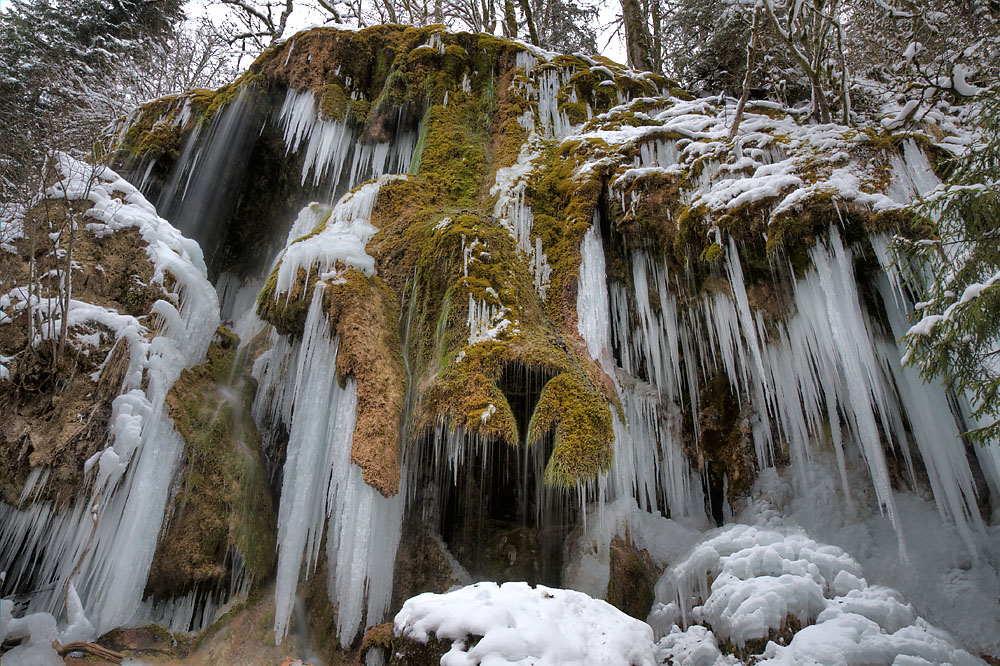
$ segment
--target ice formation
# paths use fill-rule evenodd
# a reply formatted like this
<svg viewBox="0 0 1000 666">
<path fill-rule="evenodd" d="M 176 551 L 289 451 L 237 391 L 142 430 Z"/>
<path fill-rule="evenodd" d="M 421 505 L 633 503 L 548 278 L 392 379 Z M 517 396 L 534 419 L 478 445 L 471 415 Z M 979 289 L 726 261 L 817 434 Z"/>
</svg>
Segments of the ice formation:
<svg viewBox="0 0 1000 666">
<path fill-rule="evenodd" d="M 514 163 L 497 169 L 487 210 L 513 240 L 541 300 L 550 299 L 554 247 L 544 247 L 531 209 L 533 180 L 551 148 L 597 147 L 572 176 L 577 183 L 610 172 L 605 193 L 626 217 L 642 202 L 644 180 L 679 177 L 678 204 L 702 212 L 718 259 L 711 287 L 690 294 L 690 275 L 678 274 L 649 243 L 605 257 L 615 238 L 608 206 L 598 205 L 580 246 L 575 330 L 613 389 L 614 466 L 606 474 L 569 492 L 580 519 L 567 540 L 562 583 L 579 591 L 484 582 L 449 593 L 411 598 L 396 618 L 396 631 L 418 642 L 434 636 L 454 642 L 442 663 L 582 663 L 732 666 L 739 656 L 773 664 L 982 663 L 956 645 L 985 652 L 997 649 L 998 618 L 962 606 L 962 598 L 984 607 L 1000 593 L 1000 541 L 980 506 L 981 488 L 1000 493 L 1000 455 L 995 448 L 968 452 L 959 444 L 969 405 L 901 365 L 897 338 L 936 326 L 935 314 L 910 327 L 911 301 L 882 234 L 854 243 L 836 222 L 805 252 L 806 266 L 790 267 L 781 251 L 768 256 L 770 279 L 784 295 L 780 313 L 764 313 L 747 284 L 753 270 L 744 249 L 719 220 L 754 207 L 771 235 L 782 220 L 828 198 L 835 210 L 897 211 L 939 185 L 923 151 L 912 139 L 889 157 L 882 184 L 857 156 L 869 137 L 848 127 L 802 124 L 786 109 L 747 114 L 735 143 L 727 142 L 731 102 L 617 96 L 618 106 L 574 124 L 559 105 L 575 66 L 527 45 L 516 57 L 515 87 L 530 106 L 517 120 L 527 137 Z M 348 648 L 363 629 L 383 620 L 391 599 L 394 562 L 406 507 L 424 510 L 419 471 L 436 470 L 432 484 L 457 484 L 462 466 L 491 460 L 497 445 L 438 422 L 414 460 L 405 459 L 400 493 L 388 499 L 366 484 L 351 457 L 359 387 L 335 372 L 339 346 L 322 306 L 323 295 L 348 267 L 374 277 L 371 215 L 382 187 L 419 162 L 421 125 L 403 126 L 389 142 L 366 142 L 353 119 L 323 117 L 312 91 L 289 89 L 279 110 L 265 119 L 252 114 L 245 90 L 208 127 L 192 129 L 160 198 L 187 225 L 208 217 L 228 152 L 267 122 L 279 133 L 285 154 L 301 161 L 299 210 L 273 263 L 276 299 L 289 299 L 301 272 L 317 280 L 302 335 L 282 335 L 254 315 L 265 276 L 222 275 L 213 291 L 200 247 L 161 219 L 141 194 L 110 170 L 98 169 L 91 188 L 86 166 L 61 157 L 62 179 L 47 196 L 90 199 L 87 231 L 100 236 L 134 226 L 145 240 L 157 283 L 175 290 L 153 308 L 163 327 L 80 301 L 30 301 L 22 289 L 0 296 L 0 312 L 32 307 L 43 318 L 81 328 L 75 344 L 94 344 L 87 322 L 106 326 L 129 343 L 132 361 L 112 418 L 112 442 L 84 466 L 89 488 L 70 511 L 39 503 L 0 515 L 0 561 L 9 562 L 8 582 L 50 584 L 32 597 L 27 616 L 13 621 L 9 601 L 0 606 L 0 638 L 24 636 L 42 664 L 52 639 L 91 636 L 117 626 L 152 621 L 177 631 L 196 630 L 215 620 L 221 600 L 199 598 L 197 591 L 154 603 L 141 596 L 184 443 L 168 419 L 162 399 L 182 368 L 200 361 L 222 313 L 245 342 L 258 336 L 268 344 L 252 366 L 259 388 L 252 412 L 270 453 L 288 433 L 279 507 L 274 626 L 278 642 L 289 629 L 297 589 L 326 553 L 328 596 L 337 608 L 337 638 Z M 757 476 L 750 499 L 730 498 L 728 479 L 710 480 L 695 416 L 713 375 L 738 404 L 738 424 Z M 608 592 L 611 539 L 625 535 L 656 567 L 665 567 L 649 627 L 594 599 Z M 471 345 L 515 336 L 519 325 L 491 287 L 469 296 L 461 337 Z M 536 485 L 529 502 L 526 484 L 516 490 L 536 520 L 565 498 Z M 525 475 L 542 476 L 546 453 L 538 445 L 517 459 Z M 479 238 L 462 238 L 464 271 L 490 254 Z M 632 73 L 584 59 L 601 86 Z M 30 475 L 21 499 L 37 498 L 49 477 L 40 470 Z M 502 411 L 498 399 L 473 412 L 473 421 L 492 424 Z M 4 251 L 20 232 L 16 217 L 5 214 L 0 236 Z M 857 276 L 870 250 L 879 262 L 860 289 Z M 446 51 L 436 32 L 420 49 L 425 57 Z M 731 524 L 696 543 L 713 519 Z M 173 123 L 184 127 L 193 113 L 186 102 Z M 154 179 L 152 161 L 136 175 L 145 184 Z M 69 599 L 61 634 L 51 613 L 60 614 Z M 246 592 L 239 575 L 227 599 Z M 992 278 L 961 297 L 976 299 Z M 97 506 L 94 545 L 85 548 Z M 443 232 L 452 222 L 446 215 L 433 228 Z M 461 91 L 473 91 L 466 73 Z"/>
<path fill-rule="evenodd" d="M 366 617 L 371 625 L 387 611 L 392 589 L 392 569 L 402 521 L 402 494 L 387 499 L 363 481 L 360 468 L 349 461 L 356 416 L 355 383 L 350 379 L 342 389 L 332 368 L 336 367 L 337 343 L 329 338 L 329 326 L 322 305 L 323 285 L 317 285 L 301 341 L 292 346 L 276 346 L 257 361 L 262 385 L 257 409 L 273 409 L 290 430 L 278 519 L 278 551 L 274 631 L 278 642 L 285 636 L 293 608 L 301 567 L 305 565 L 307 574 L 313 570 L 322 549 L 324 530 L 329 570 L 328 585 L 331 598 L 338 600 L 337 631 L 343 645 L 350 645 Z M 295 369 L 289 381 L 279 369 L 287 364 Z M 271 382 L 289 382 L 276 391 Z M 281 395 L 281 401 L 265 402 Z"/>
<path fill-rule="evenodd" d="M 138 611 L 172 484 L 185 444 L 168 417 L 165 396 L 183 368 L 200 362 L 219 323 L 216 293 L 208 281 L 200 248 L 157 215 L 153 206 L 133 187 L 108 168 L 93 168 L 62 154 L 59 165 L 62 178 L 47 192 L 47 196 L 75 200 L 86 197 L 90 202 L 88 232 L 102 235 L 130 226 L 139 230 L 154 268 L 154 281 L 162 285 L 173 284 L 170 300 L 158 300 L 151 309 L 163 322 L 152 340 L 134 319 L 92 306 L 71 304 L 69 315 L 73 321 L 96 320 L 108 326 L 129 343 L 131 358 L 121 395 L 113 401 L 109 444 L 88 473 L 87 484 L 74 508 L 61 511 L 49 504 L 34 504 L 21 511 L 5 507 L 0 522 L 0 560 L 10 563 L 7 580 L 34 580 L 48 585 L 48 591 L 33 596 L 28 608 L 58 614 L 64 605 L 64 589 L 70 582 L 79 592 L 86 614 L 99 633 L 130 622 Z M 22 547 L 35 548 L 39 559 L 15 557 Z"/>
<path fill-rule="evenodd" d="M 303 209 L 289 235 L 301 232 L 302 237 L 291 238 L 283 254 L 278 268 L 275 294 L 277 298 L 286 297 L 296 280 L 300 269 L 306 271 L 306 280 L 315 269 L 321 274 L 327 273 L 338 264 L 356 269 L 370 277 L 375 271 L 375 261 L 365 250 L 367 243 L 378 230 L 370 222 L 371 212 L 383 182 L 405 176 L 384 176 L 378 180 L 367 183 L 345 195 L 322 220 L 312 212 L 316 204 L 312 204 Z M 316 222 L 315 226 L 306 230 L 303 225 L 309 222 Z"/>
<path fill-rule="evenodd" d="M 20 644 L 4 653 L 3 663 L 12 666 L 64 666 L 65 662 L 51 645 L 58 637 L 56 619 L 49 613 L 39 612 L 25 615 L 17 618 L 13 617 L 13 600 L 0 600 L 0 642 L 11 641 L 20 641 Z"/>
<path fill-rule="evenodd" d="M 274 630 L 279 643 L 287 633 L 302 565 L 308 575 L 316 565 L 326 533 L 329 596 L 338 603 L 337 632 L 343 646 L 349 646 L 360 629 L 379 621 L 388 608 L 392 589 L 392 570 L 402 522 L 403 493 L 388 499 L 363 481 L 360 468 L 351 462 L 350 455 L 356 419 L 356 388 L 350 379 L 342 389 L 336 376 L 337 341 L 329 338 L 329 326 L 322 304 L 324 280 L 337 281 L 336 266 L 354 268 L 369 276 L 375 273 L 374 261 L 364 248 L 377 230 L 369 221 L 381 184 L 402 175 L 386 175 L 348 193 L 331 209 L 314 202 L 301 211 L 288 235 L 288 241 L 277 270 L 275 298 L 285 299 L 301 270 L 319 276 L 301 340 L 293 342 L 272 332 L 274 346 L 258 359 L 253 370 L 260 384 L 253 412 L 259 423 L 282 423 L 290 430 L 278 516 L 278 555 Z"/>
<path fill-rule="evenodd" d="M 381 143 L 364 143 L 358 140 L 358 130 L 352 122 L 346 119 L 327 119 L 319 113 L 312 92 L 289 89 L 279 115 L 284 131 L 284 139 L 289 152 L 305 151 L 302 172 L 302 185 L 306 184 L 309 174 L 313 174 L 312 184 L 317 186 L 324 182 L 332 184 L 331 191 L 340 183 L 348 158 L 352 158 L 347 185 L 349 189 L 366 180 L 388 174 L 405 172 L 410 166 L 419 132 L 408 132 L 395 137 L 393 141 Z"/>
</svg>

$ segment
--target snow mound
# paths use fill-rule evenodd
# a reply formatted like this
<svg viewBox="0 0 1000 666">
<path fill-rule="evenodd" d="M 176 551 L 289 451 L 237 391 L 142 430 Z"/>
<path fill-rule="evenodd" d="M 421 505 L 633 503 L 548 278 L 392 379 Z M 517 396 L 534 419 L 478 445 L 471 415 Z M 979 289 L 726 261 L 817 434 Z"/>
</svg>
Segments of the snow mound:
<svg viewBox="0 0 1000 666">
<path fill-rule="evenodd" d="M 17 618 L 12 617 L 13 601 L 3 599 L 0 603 L 0 642 L 19 642 L 19 644 L 3 654 L 3 666 L 63 666 L 64 661 L 52 646 L 52 642 L 57 639 L 56 619 L 48 613 L 36 613 Z"/>
<path fill-rule="evenodd" d="M 780 531 L 755 526 L 733 525 L 720 529 L 696 546 L 686 558 L 670 567 L 656 584 L 656 602 L 648 620 L 662 638 L 659 645 L 661 662 L 704 666 L 728 663 L 712 651 L 717 637 L 726 645 L 743 652 L 751 641 L 768 641 L 757 664 L 819 664 L 843 666 L 866 664 L 984 664 L 981 660 L 956 646 L 948 634 L 921 619 L 896 591 L 886 587 L 868 585 L 857 562 L 839 547 L 818 543 L 801 532 Z M 780 645 L 795 626 L 802 626 L 785 645 Z M 682 632 L 676 625 L 690 627 Z"/>
<path fill-rule="evenodd" d="M 732 656 L 722 654 L 714 635 L 710 630 L 698 625 L 693 625 L 685 631 L 674 625 L 669 634 L 660 639 L 658 646 L 658 659 L 661 664 L 670 664 L 674 666 L 736 666 L 741 663 Z"/>
<path fill-rule="evenodd" d="M 395 618 L 394 633 L 425 644 L 434 635 L 437 639 L 453 641 L 451 649 L 441 659 L 442 666 L 496 666 L 507 664 L 546 666 L 564 665 L 651 666 L 655 663 L 652 631 L 648 625 L 625 614 L 605 602 L 574 591 L 549 588 L 540 585 L 534 588 L 523 582 L 496 583 L 482 582 L 444 594 L 425 593 L 407 600 Z M 482 637 L 477 643 L 469 637 Z"/>
</svg>

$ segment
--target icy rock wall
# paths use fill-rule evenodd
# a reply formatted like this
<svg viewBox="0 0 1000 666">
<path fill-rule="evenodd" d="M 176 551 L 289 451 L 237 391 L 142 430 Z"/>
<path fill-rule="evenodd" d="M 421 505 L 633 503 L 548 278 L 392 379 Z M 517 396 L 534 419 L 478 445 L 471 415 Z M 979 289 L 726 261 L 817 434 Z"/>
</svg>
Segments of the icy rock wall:
<svg viewBox="0 0 1000 666">
<path fill-rule="evenodd" d="M 157 283 L 171 286 L 170 300 L 158 300 L 151 310 L 161 324 L 150 331 L 138 326 L 122 326 L 117 334 L 128 341 L 131 358 L 121 395 L 114 400 L 108 446 L 85 465 L 85 485 L 71 509 L 58 510 L 48 503 L 30 504 L 23 511 L 5 507 L 0 518 L 0 559 L 7 563 L 8 584 L 31 581 L 38 591 L 30 597 L 29 608 L 60 615 L 64 607 L 64 590 L 71 581 L 83 600 L 87 615 L 99 634 L 134 620 L 138 610 L 184 444 L 167 413 L 166 395 L 183 368 L 201 361 L 218 324 L 218 303 L 197 244 L 183 236 L 165 220 L 157 216 L 155 208 L 132 186 L 108 168 L 97 170 L 63 155 L 59 164 L 62 178 L 47 195 L 73 200 L 88 199 L 94 205 L 87 212 L 89 233 L 109 234 L 126 227 L 137 227 L 146 245 Z"/>
<path fill-rule="evenodd" d="M 640 250 L 632 255 L 632 290 L 620 282 L 610 285 L 610 321 L 605 321 L 602 279 L 604 259 L 596 223 L 583 242 L 578 326 L 593 357 L 607 365 L 614 346 L 620 363 L 614 370 L 624 408 L 632 415 L 622 430 L 636 429 L 649 420 L 635 413 L 636 395 L 625 392 L 647 378 L 657 406 L 686 401 L 697 415 L 703 379 L 721 371 L 740 400 L 747 400 L 752 411 L 749 427 L 758 470 L 773 465 L 776 451 L 787 446 L 792 465 L 801 467 L 824 442 L 833 446 L 839 463 L 845 501 L 851 502 L 844 464 L 846 446 L 855 446 L 866 461 L 878 504 L 899 530 L 886 455 L 897 455 L 903 459 L 912 487 L 917 487 L 911 449 L 915 447 L 927 469 L 936 503 L 943 516 L 954 521 L 968 548 L 974 549 L 971 531 L 983 529 L 973 477 L 960 437 L 960 426 L 941 387 L 924 383 L 913 369 L 900 367 L 900 351 L 892 341 L 905 332 L 901 296 L 891 291 L 887 277 L 877 277 L 876 284 L 890 321 L 890 331 L 873 321 L 859 295 L 853 253 L 845 245 L 836 226 L 831 227 L 828 241 L 820 241 L 809 252 L 811 268 L 791 281 L 789 316 L 771 325 L 750 308 L 738 248 L 730 237 L 724 260 L 729 290 L 698 298 L 684 309 L 676 301 L 683 289 L 668 273 L 667 267 Z M 616 437 L 618 488 L 631 492 L 641 506 L 656 498 L 651 489 L 673 494 L 685 486 L 683 476 L 670 478 L 669 468 L 678 455 L 659 455 L 663 479 L 644 478 L 656 465 L 634 464 L 634 477 L 626 472 L 631 457 L 623 446 L 629 436 Z M 690 513 L 691 502 L 676 494 L 666 504 L 681 515 Z M 648 285 L 653 285 L 660 302 L 653 308 Z M 996 477 L 990 460 L 983 466 L 989 478 Z M 886 241 L 875 239 L 884 259 Z M 640 434 L 640 441 L 656 441 Z"/>
<path fill-rule="evenodd" d="M 275 629 L 279 641 L 286 633 L 301 573 L 311 574 L 325 552 L 329 598 L 337 607 L 338 639 L 348 646 L 363 627 L 382 620 L 390 601 L 393 561 L 406 502 L 416 503 L 416 483 L 387 499 L 366 484 L 349 456 L 358 415 L 356 380 L 335 376 L 342 342 L 332 334 L 323 299 L 352 269 L 368 279 L 383 277 L 402 303 L 419 293 L 417 271 L 383 271 L 374 255 L 404 257 L 413 238 L 432 248 L 454 225 L 494 233 L 492 247 L 471 232 L 452 257 L 437 256 L 428 273 L 461 263 L 464 292 L 447 307 L 418 343 L 434 347 L 431 375 L 507 349 L 537 353 L 538 376 L 587 365 L 585 381 L 609 383 L 600 400 L 613 416 L 614 463 L 608 473 L 579 479 L 558 497 L 577 501 L 582 533 L 600 522 L 604 542 L 632 527 L 634 542 L 663 564 L 678 554 L 660 542 L 671 535 L 686 543 L 713 519 L 729 522 L 753 478 L 720 475 L 696 420 L 713 390 L 734 398 L 733 422 L 753 473 L 787 462 L 801 493 L 809 493 L 809 463 L 832 450 L 844 504 L 869 501 L 848 482 L 849 463 L 862 461 L 875 508 L 891 518 L 904 545 L 894 483 L 922 487 L 924 469 L 936 506 L 973 552 L 984 529 L 972 467 L 957 439 L 960 429 L 943 390 L 925 386 L 899 363 L 894 339 L 903 328 L 907 304 L 894 277 L 876 279 L 875 290 L 856 284 L 857 265 L 867 252 L 839 211 L 893 212 L 935 183 L 925 157 L 912 141 L 892 161 L 889 183 L 875 183 L 851 151 L 871 148 L 847 128 L 802 126 L 787 112 L 749 113 L 735 146 L 726 141 L 727 102 L 672 98 L 657 80 L 576 56 L 556 61 L 554 55 L 517 46 L 510 91 L 523 102 L 514 120 L 524 139 L 501 164 L 489 165 L 481 181 L 461 193 L 463 222 L 450 201 L 406 189 L 441 185 L 417 170 L 428 126 L 403 127 L 389 140 L 363 140 L 355 117 L 326 117 L 316 90 L 279 85 L 275 108 L 250 124 L 242 110 L 251 93 L 240 93 L 217 114 L 216 126 L 189 134 L 168 186 L 197 226 L 204 223 L 215 169 L 259 129 L 276 134 L 298 198 L 288 219 L 268 220 L 269 232 L 284 249 L 269 265 L 268 305 L 301 306 L 300 329 L 282 333 L 256 318 L 256 294 L 267 276 L 225 276 L 217 285 L 244 341 L 265 341 L 253 369 L 260 384 L 254 418 L 289 433 L 281 491 Z M 782 253 L 769 254 L 770 279 L 789 300 L 777 316 L 758 306 L 750 289 L 763 270 L 746 256 L 765 242 L 725 223 L 759 207 L 770 245 L 786 225 L 833 192 L 838 196 L 821 233 L 796 257 L 802 264 L 787 269 Z M 490 459 L 490 442 L 469 433 L 500 420 L 508 399 L 494 382 L 463 426 L 433 421 L 419 468 L 442 473 L 433 483 L 455 483 L 464 464 Z M 74 550 L 89 528 L 88 504 L 80 502 L 73 515 L 51 516 L 40 506 L 5 520 L 20 543 L 49 541 L 38 575 L 52 579 L 75 561 Z M 127 620 L 125 607 L 136 607 L 139 572 L 119 600 L 101 597 L 109 576 L 91 553 L 79 585 L 89 611 L 105 628 Z M 437 112 L 486 101 L 482 82 L 504 73 L 469 68 L 459 86 L 422 97 Z M 371 220 L 383 186 L 392 190 L 407 242 L 368 253 L 377 231 Z M 657 226 L 683 231 L 702 248 L 712 281 L 699 283 L 669 258 L 668 240 Z M 187 597 L 142 612 L 167 626 L 195 625 L 214 613 Z M 135 413 L 161 418 L 149 394 L 127 414 L 122 400 L 120 445 L 146 434 Z M 571 166 L 546 193 L 577 192 L 574 207 L 553 212 L 537 194 L 547 170 Z M 408 53 L 410 63 L 448 55 L 440 34 Z M 540 479 L 547 454 L 542 436 L 519 461 Z M 514 304 L 503 290 L 524 269 L 531 298 Z M 180 331 L 189 298 L 181 296 L 180 316 L 161 305 L 168 332 Z M 648 195 L 678 183 L 676 197 L 655 200 L 662 217 L 649 218 Z M 594 569 L 576 577 L 603 595 L 609 572 Z M 1000 487 L 994 456 L 979 453 L 980 465 L 993 487 Z M 517 260 L 498 267 L 499 239 L 514 246 Z M 143 516 L 153 516 L 165 481 L 158 477 Z M 546 489 L 536 483 L 533 507 L 546 512 Z M 177 368 L 200 347 L 192 343 L 172 359 Z M 177 449 L 166 447 L 157 465 L 169 470 Z M 116 462 L 110 453 L 93 464 L 100 474 Z M 278 57 L 287 65 L 300 56 L 288 45 Z M 576 86 L 578 72 L 590 77 L 591 94 Z M 533 324 L 546 335 L 523 342 Z M 186 101 L 177 120 L 185 126 L 191 112 Z M 482 165 L 466 164 L 449 176 L 457 177 Z M 872 238 L 877 255 L 886 256 L 883 240 Z M 146 390 L 166 392 L 169 377 Z M 114 509 L 113 497 L 98 505 L 103 513 Z M 392 176 L 411 169 L 418 172 L 399 182 Z M 427 481 L 410 468 L 401 478 Z M 583 356 L 566 351 L 582 341 Z"/>
<path fill-rule="evenodd" d="M 323 299 L 325 283 L 342 281 L 341 271 L 354 269 L 369 277 L 375 273 L 375 262 L 364 249 L 376 230 L 369 220 L 382 183 L 406 176 L 382 176 L 347 193 L 332 208 L 315 202 L 302 210 L 288 234 L 287 244 L 274 271 L 274 299 L 287 302 L 301 271 L 307 284 L 314 271 L 317 279 L 300 339 L 269 330 L 271 347 L 254 362 L 254 374 L 260 383 L 254 413 L 256 421 L 289 430 L 278 515 L 278 560 L 276 576 L 274 632 L 279 642 L 286 636 L 303 565 L 308 576 L 315 567 L 325 544 L 328 571 L 327 590 L 337 609 L 337 632 L 342 646 L 349 647 L 359 631 L 381 620 L 388 607 L 392 591 L 392 572 L 401 531 L 404 491 L 387 499 L 363 480 L 361 468 L 350 461 L 357 416 L 356 383 L 349 378 L 342 388 L 336 370 L 338 341 L 332 339 Z M 349 152 L 342 146 L 324 161 L 342 159 Z M 250 330 L 265 331 L 270 327 L 258 320 Z M 408 159 L 397 162 L 397 166 L 408 167 Z"/>
</svg>

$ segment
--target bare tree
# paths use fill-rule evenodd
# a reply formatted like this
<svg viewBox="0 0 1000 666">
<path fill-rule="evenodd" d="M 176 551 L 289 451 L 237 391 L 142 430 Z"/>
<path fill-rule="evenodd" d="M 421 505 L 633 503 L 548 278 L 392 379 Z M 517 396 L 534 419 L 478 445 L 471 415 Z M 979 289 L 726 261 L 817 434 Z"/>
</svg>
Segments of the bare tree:
<svg viewBox="0 0 1000 666">
<path fill-rule="evenodd" d="M 216 0 L 222 4 L 232 8 L 233 14 L 243 27 L 242 31 L 230 36 L 230 43 L 249 40 L 258 45 L 262 49 L 281 38 L 284 33 L 288 19 L 294 8 L 294 0 L 266 0 L 254 2 L 247 0 Z"/>
<path fill-rule="evenodd" d="M 760 28 L 760 21 L 761 11 L 758 7 L 755 11 L 751 31 L 751 39 L 747 46 L 747 62 L 742 94 L 738 103 L 732 127 L 728 138 L 729 142 L 734 139 L 741 123 L 745 107 L 749 99 L 753 74 L 756 66 Z"/>
</svg>

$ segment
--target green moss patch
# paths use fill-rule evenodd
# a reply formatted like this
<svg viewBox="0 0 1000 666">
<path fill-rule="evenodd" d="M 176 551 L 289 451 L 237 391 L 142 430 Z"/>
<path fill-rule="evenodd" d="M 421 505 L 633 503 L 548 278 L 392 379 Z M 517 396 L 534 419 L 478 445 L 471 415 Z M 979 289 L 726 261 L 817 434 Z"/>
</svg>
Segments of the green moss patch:
<svg viewBox="0 0 1000 666">
<path fill-rule="evenodd" d="M 574 486 L 581 480 L 590 478 L 610 468 L 613 456 L 613 434 L 611 414 L 606 402 L 598 392 L 578 375 L 564 373 L 549 381 L 543 389 L 529 427 L 528 441 L 538 446 L 546 434 L 554 430 L 554 449 L 545 470 L 546 482 L 553 485 Z"/>
<path fill-rule="evenodd" d="M 243 373 L 236 356 L 238 338 L 221 327 L 208 351 L 208 359 L 203 365 L 184 370 L 166 398 L 176 429 L 186 441 L 181 486 L 173 501 L 172 515 L 155 554 L 146 591 L 154 596 L 174 596 L 198 586 L 219 589 L 227 583 L 229 570 L 228 554 L 231 549 L 240 553 L 249 574 L 259 581 L 269 573 L 274 562 L 275 544 L 275 519 L 270 492 L 259 452 L 260 438 L 249 412 L 255 391 L 255 383 Z"/>
</svg>

